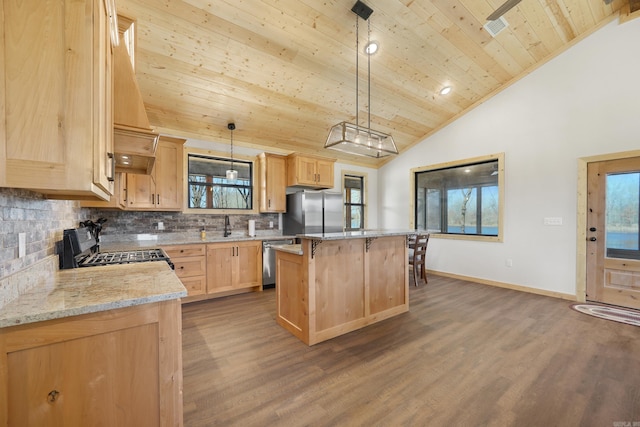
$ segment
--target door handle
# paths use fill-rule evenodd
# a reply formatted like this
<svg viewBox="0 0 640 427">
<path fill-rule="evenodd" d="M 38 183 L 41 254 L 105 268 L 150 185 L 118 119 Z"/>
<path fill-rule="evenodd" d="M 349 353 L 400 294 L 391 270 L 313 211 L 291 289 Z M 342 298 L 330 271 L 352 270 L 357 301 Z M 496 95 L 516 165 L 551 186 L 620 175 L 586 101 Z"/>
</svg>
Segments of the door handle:
<svg viewBox="0 0 640 427">
<path fill-rule="evenodd" d="M 590 232 L 594 232 L 597 231 L 595 227 L 591 227 L 589 230 Z"/>
<path fill-rule="evenodd" d="M 587 240 L 594 242 L 597 240 L 596 237 L 592 237 Z"/>
</svg>

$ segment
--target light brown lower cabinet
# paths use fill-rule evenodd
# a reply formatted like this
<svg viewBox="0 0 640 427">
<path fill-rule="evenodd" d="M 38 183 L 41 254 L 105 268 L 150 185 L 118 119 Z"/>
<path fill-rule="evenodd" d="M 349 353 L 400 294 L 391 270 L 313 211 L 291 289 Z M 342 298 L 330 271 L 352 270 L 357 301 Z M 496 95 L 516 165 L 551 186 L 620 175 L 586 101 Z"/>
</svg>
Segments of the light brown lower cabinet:
<svg viewBox="0 0 640 427">
<path fill-rule="evenodd" d="M 207 244 L 207 294 L 257 287 L 262 288 L 262 241 L 242 241 L 238 242 Z"/>
<path fill-rule="evenodd" d="M 179 426 L 183 424 L 182 393 L 181 300 L 171 300 L 0 329 L 0 425 L 33 426 Z"/>
<path fill-rule="evenodd" d="M 188 295 L 182 302 L 189 302 L 255 290 L 262 290 L 262 241 L 239 241 L 219 243 L 210 243 L 163 246 L 175 267 L 176 274 L 187 289 Z"/>
<path fill-rule="evenodd" d="M 191 244 L 187 245 L 175 245 L 162 247 L 170 258 L 174 266 L 176 274 L 187 290 L 188 296 L 201 295 L 206 293 L 206 277 L 207 273 L 206 266 L 206 244 Z"/>
</svg>

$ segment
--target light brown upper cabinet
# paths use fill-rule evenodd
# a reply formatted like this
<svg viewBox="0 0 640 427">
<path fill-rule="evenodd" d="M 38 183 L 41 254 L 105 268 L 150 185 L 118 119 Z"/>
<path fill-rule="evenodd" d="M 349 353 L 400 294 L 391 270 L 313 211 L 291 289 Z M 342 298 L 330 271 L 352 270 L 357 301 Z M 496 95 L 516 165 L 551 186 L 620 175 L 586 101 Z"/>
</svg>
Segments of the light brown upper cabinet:
<svg viewBox="0 0 640 427">
<path fill-rule="evenodd" d="M 259 210 L 263 213 L 274 213 L 286 211 L 286 190 L 287 168 L 287 158 L 284 156 L 266 153 L 262 153 L 258 156 L 259 170 L 259 179 L 260 193 Z"/>
<path fill-rule="evenodd" d="M 31 189 L 46 194 L 51 197 L 72 199 L 93 198 L 108 199 L 114 188 L 112 82 L 112 52 L 111 31 L 118 31 L 113 24 L 115 13 L 113 2 L 100 0 L 42 2 L 41 0 L 3 0 L 0 4 L 0 112 L 0 186 Z"/>
<path fill-rule="evenodd" d="M 334 166 L 335 160 L 321 157 L 299 154 L 295 153 L 287 156 L 287 186 L 297 186 L 308 187 L 318 189 L 326 189 L 334 187 Z"/>
<path fill-rule="evenodd" d="M 183 149 L 184 139 L 173 138 L 160 135 L 156 152 L 155 164 L 151 175 L 133 174 L 126 174 L 127 183 L 126 208 L 134 210 L 177 211 L 182 210 L 183 196 Z"/>
<path fill-rule="evenodd" d="M 163 136 L 159 137 L 156 153 L 156 157 L 151 175 L 127 173 L 116 173 L 116 190 L 110 201 L 82 201 L 81 207 L 116 208 L 127 210 L 176 211 L 182 210 L 183 198 L 183 145 L 187 140 Z"/>
</svg>

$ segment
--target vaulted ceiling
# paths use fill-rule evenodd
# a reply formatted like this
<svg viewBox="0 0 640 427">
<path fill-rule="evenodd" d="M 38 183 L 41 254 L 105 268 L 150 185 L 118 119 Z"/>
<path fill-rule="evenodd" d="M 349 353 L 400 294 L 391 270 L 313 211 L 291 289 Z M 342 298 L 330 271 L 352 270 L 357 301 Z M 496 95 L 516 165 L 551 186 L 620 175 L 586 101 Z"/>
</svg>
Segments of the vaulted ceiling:
<svg viewBox="0 0 640 427">
<path fill-rule="evenodd" d="M 341 161 L 378 168 L 384 160 L 346 155 L 323 148 L 330 127 L 341 121 L 356 122 L 356 15 L 350 11 L 356 0 L 117 0 L 118 11 L 137 20 L 136 74 L 151 124 L 162 133 L 224 143 L 230 138 L 226 123 L 235 122 L 234 143 L 278 153 L 301 152 L 337 158 Z M 402 152 L 520 78 L 621 13 L 629 13 L 629 0 L 557 0 L 523 0 L 503 16 L 509 26 L 493 37 L 483 27 L 487 16 L 500 6 L 503 0 L 364 0 L 374 11 L 369 20 L 372 40 L 379 42 L 380 50 L 371 57 L 371 128 L 391 134 Z M 367 125 L 367 57 L 360 55 L 359 112 L 360 125 Z M 367 39 L 367 21 L 360 20 L 360 48 Z M 438 93 L 444 86 L 452 86 L 452 92 L 445 96 Z"/>
</svg>

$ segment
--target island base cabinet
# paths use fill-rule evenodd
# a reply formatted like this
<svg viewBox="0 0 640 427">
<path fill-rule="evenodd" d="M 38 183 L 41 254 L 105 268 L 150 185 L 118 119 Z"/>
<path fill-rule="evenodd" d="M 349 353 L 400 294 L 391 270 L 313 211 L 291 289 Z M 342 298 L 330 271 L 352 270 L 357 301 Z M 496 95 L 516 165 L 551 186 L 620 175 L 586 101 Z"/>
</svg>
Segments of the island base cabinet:
<svg viewBox="0 0 640 427">
<path fill-rule="evenodd" d="M 303 256 L 280 251 L 276 251 L 276 317 L 279 324 L 308 345 L 312 345 L 364 327 L 405 312 L 409 310 L 408 289 L 408 253 L 406 236 L 393 236 L 371 239 L 347 239 L 314 241 L 309 239 L 302 239 Z"/>
<path fill-rule="evenodd" d="M 181 312 L 179 299 L 85 315 L 0 329 L 0 425 L 33 426 L 83 426 L 98 425 L 121 426 L 182 426 Z"/>
<path fill-rule="evenodd" d="M 276 254 L 276 284 L 277 322 L 283 327 L 304 342 L 308 343 L 309 339 L 308 334 L 309 330 L 307 326 L 308 322 L 308 310 L 306 304 L 308 300 L 308 286 L 306 286 L 303 273 L 304 265 L 304 258 L 299 255 L 277 251 Z"/>
</svg>

